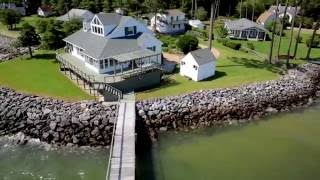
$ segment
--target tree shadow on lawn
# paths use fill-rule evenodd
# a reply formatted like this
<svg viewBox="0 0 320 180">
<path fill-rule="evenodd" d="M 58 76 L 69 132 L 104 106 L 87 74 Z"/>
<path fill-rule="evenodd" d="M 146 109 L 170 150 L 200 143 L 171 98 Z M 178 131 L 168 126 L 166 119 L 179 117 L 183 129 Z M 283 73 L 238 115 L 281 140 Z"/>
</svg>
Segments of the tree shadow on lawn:
<svg viewBox="0 0 320 180">
<path fill-rule="evenodd" d="M 33 57 L 33 59 L 42 60 L 55 60 L 56 56 L 56 54 L 54 53 L 44 53 L 42 54 L 35 54 Z"/>
<path fill-rule="evenodd" d="M 211 81 L 221 78 L 227 75 L 227 73 L 225 72 L 220 71 L 216 71 L 214 76 L 208 78 L 201 81 L 199 82 L 204 82 Z"/>
<path fill-rule="evenodd" d="M 230 65 L 233 66 L 244 66 L 248 68 L 262 69 L 275 73 L 280 73 L 281 69 L 280 71 L 281 64 L 268 64 L 267 62 L 263 61 L 256 60 L 252 59 L 245 58 L 231 57 L 232 58 L 228 58 L 233 62 L 238 64 L 240 65 Z"/>
</svg>

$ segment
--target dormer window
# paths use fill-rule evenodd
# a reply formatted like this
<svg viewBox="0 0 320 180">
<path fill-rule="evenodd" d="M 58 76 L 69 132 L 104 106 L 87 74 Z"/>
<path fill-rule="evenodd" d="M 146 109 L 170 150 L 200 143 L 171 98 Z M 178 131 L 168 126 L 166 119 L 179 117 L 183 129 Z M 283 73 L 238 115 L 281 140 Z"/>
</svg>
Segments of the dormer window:
<svg viewBox="0 0 320 180">
<path fill-rule="evenodd" d="M 133 27 L 125 27 L 125 36 L 130 36 L 135 35 L 137 30 L 136 26 L 131 26 Z"/>
<path fill-rule="evenodd" d="M 93 21 L 93 24 L 97 25 L 101 25 L 101 24 L 97 18 L 96 17 Z"/>
</svg>

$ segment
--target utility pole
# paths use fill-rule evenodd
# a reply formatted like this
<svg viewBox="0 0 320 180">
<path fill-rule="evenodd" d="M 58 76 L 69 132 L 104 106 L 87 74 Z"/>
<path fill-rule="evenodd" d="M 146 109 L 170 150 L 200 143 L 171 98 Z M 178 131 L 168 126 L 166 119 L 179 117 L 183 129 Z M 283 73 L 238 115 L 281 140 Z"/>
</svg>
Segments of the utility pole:
<svg viewBox="0 0 320 180">
<path fill-rule="evenodd" d="M 216 1 L 216 0 L 214 1 L 212 0 L 211 7 L 210 22 L 209 38 L 209 47 L 211 51 L 212 47 L 212 39 L 213 39 L 212 37 L 213 31 L 214 15 L 214 9 Z"/>
<path fill-rule="evenodd" d="M 315 25 L 314 23 L 314 28 L 313 32 L 309 46 L 306 58 L 307 61 L 311 60 L 310 59 L 310 55 L 312 47 L 313 42 L 316 34 L 316 32 L 319 28 L 319 19 L 316 23 Z"/>
<path fill-rule="evenodd" d="M 275 15 L 276 16 L 275 20 L 273 24 L 272 36 L 270 48 L 269 59 L 268 57 L 269 63 L 270 64 L 272 63 L 273 49 L 275 34 L 276 25 L 278 16 L 279 0 L 276 1 L 276 7 L 277 5 Z"/>
</svg>

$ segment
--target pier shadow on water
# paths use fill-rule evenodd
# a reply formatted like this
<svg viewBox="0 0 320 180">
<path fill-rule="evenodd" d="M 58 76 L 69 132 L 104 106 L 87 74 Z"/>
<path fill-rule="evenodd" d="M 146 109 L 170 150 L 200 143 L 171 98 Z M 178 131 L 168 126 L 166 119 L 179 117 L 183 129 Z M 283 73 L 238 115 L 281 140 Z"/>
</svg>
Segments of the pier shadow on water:
<svg viewBox="0 0 320 180">
<path fill-rule="evenodd" d="M 141 119 L 137 119 L 136 124 L 137 139 L 136 146 L 136 179 L 141 180 L 155 180 L 155 169 L 154 171 L 155 165 L 154 167 L 153 153 L 152 142 L 148 134 L 147 129 L 144 125 Z"/>
</svg>

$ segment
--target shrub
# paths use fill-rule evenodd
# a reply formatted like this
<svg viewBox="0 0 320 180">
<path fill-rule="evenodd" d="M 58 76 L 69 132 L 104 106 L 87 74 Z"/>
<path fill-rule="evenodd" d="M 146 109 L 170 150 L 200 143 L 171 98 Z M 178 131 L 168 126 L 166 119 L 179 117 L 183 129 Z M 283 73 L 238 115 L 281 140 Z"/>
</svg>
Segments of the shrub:
<svg viewBox="0 0 320 180">
<path fill-rule="evenodd" d="M 239 50 L 243 52 L 248 53 L 248 50 L 244 48 L 241 47 Z"/>
<path fill-rule="evenodd" d="M 223 38 L 227 37 L 228 33 L 227 29 L 222 26 L 223 25 L 218 25 L 216 28 L 216 30 L 218 34 L 219 37 Z"/>
<path fill-rule="evenodd" d="M 185 54 L 186 54 L 191 51 L 196 50 L 198 46 L 198 42 L 199 43 L 197 38 L 193 36 L 189 35 L 184 35 L 182 36 L 178 39 L 178 40 L 176 44 L 179 49 Z"/>
<path fill-rule="evenodd" d="M 225 45 L 226 45 L 226 44 L 228 40 L 228 39 L 223 38 L 219 38 L 218 40 L 217 38 L 217 42 L 222 44 Z"/>
<path fill-rule="evenodd" d="M 195 14 L 196 18 L 202 21 L 206 20 L 207 19 L 207 15 L 208 13 L 203 7 L 199 7 L 196 12 Z"/>
<path fill-rule="evenodd" d="M 251 42 L 247 42 L 247 47 L 252 50 L 255 50 L 255 47 L 253 43 Z"/>
<path fill-rule="evenodd" d="M 235 50 L 239 50 L 241 47 L 241 43 L 236 43 L 231 41 L 227 41 L 225 46 L 226 46 Z"/>
<path fill-rule="evenodd" d="M 311 43 L 311 38 L 307 39 L 306 44 L 309 48 L 310 46 L 310 44 L 312 48 L 316 47 L 320 44 L 320 40 L 319 36 L 315 36 L 313 42 Z"/>
</svg>

